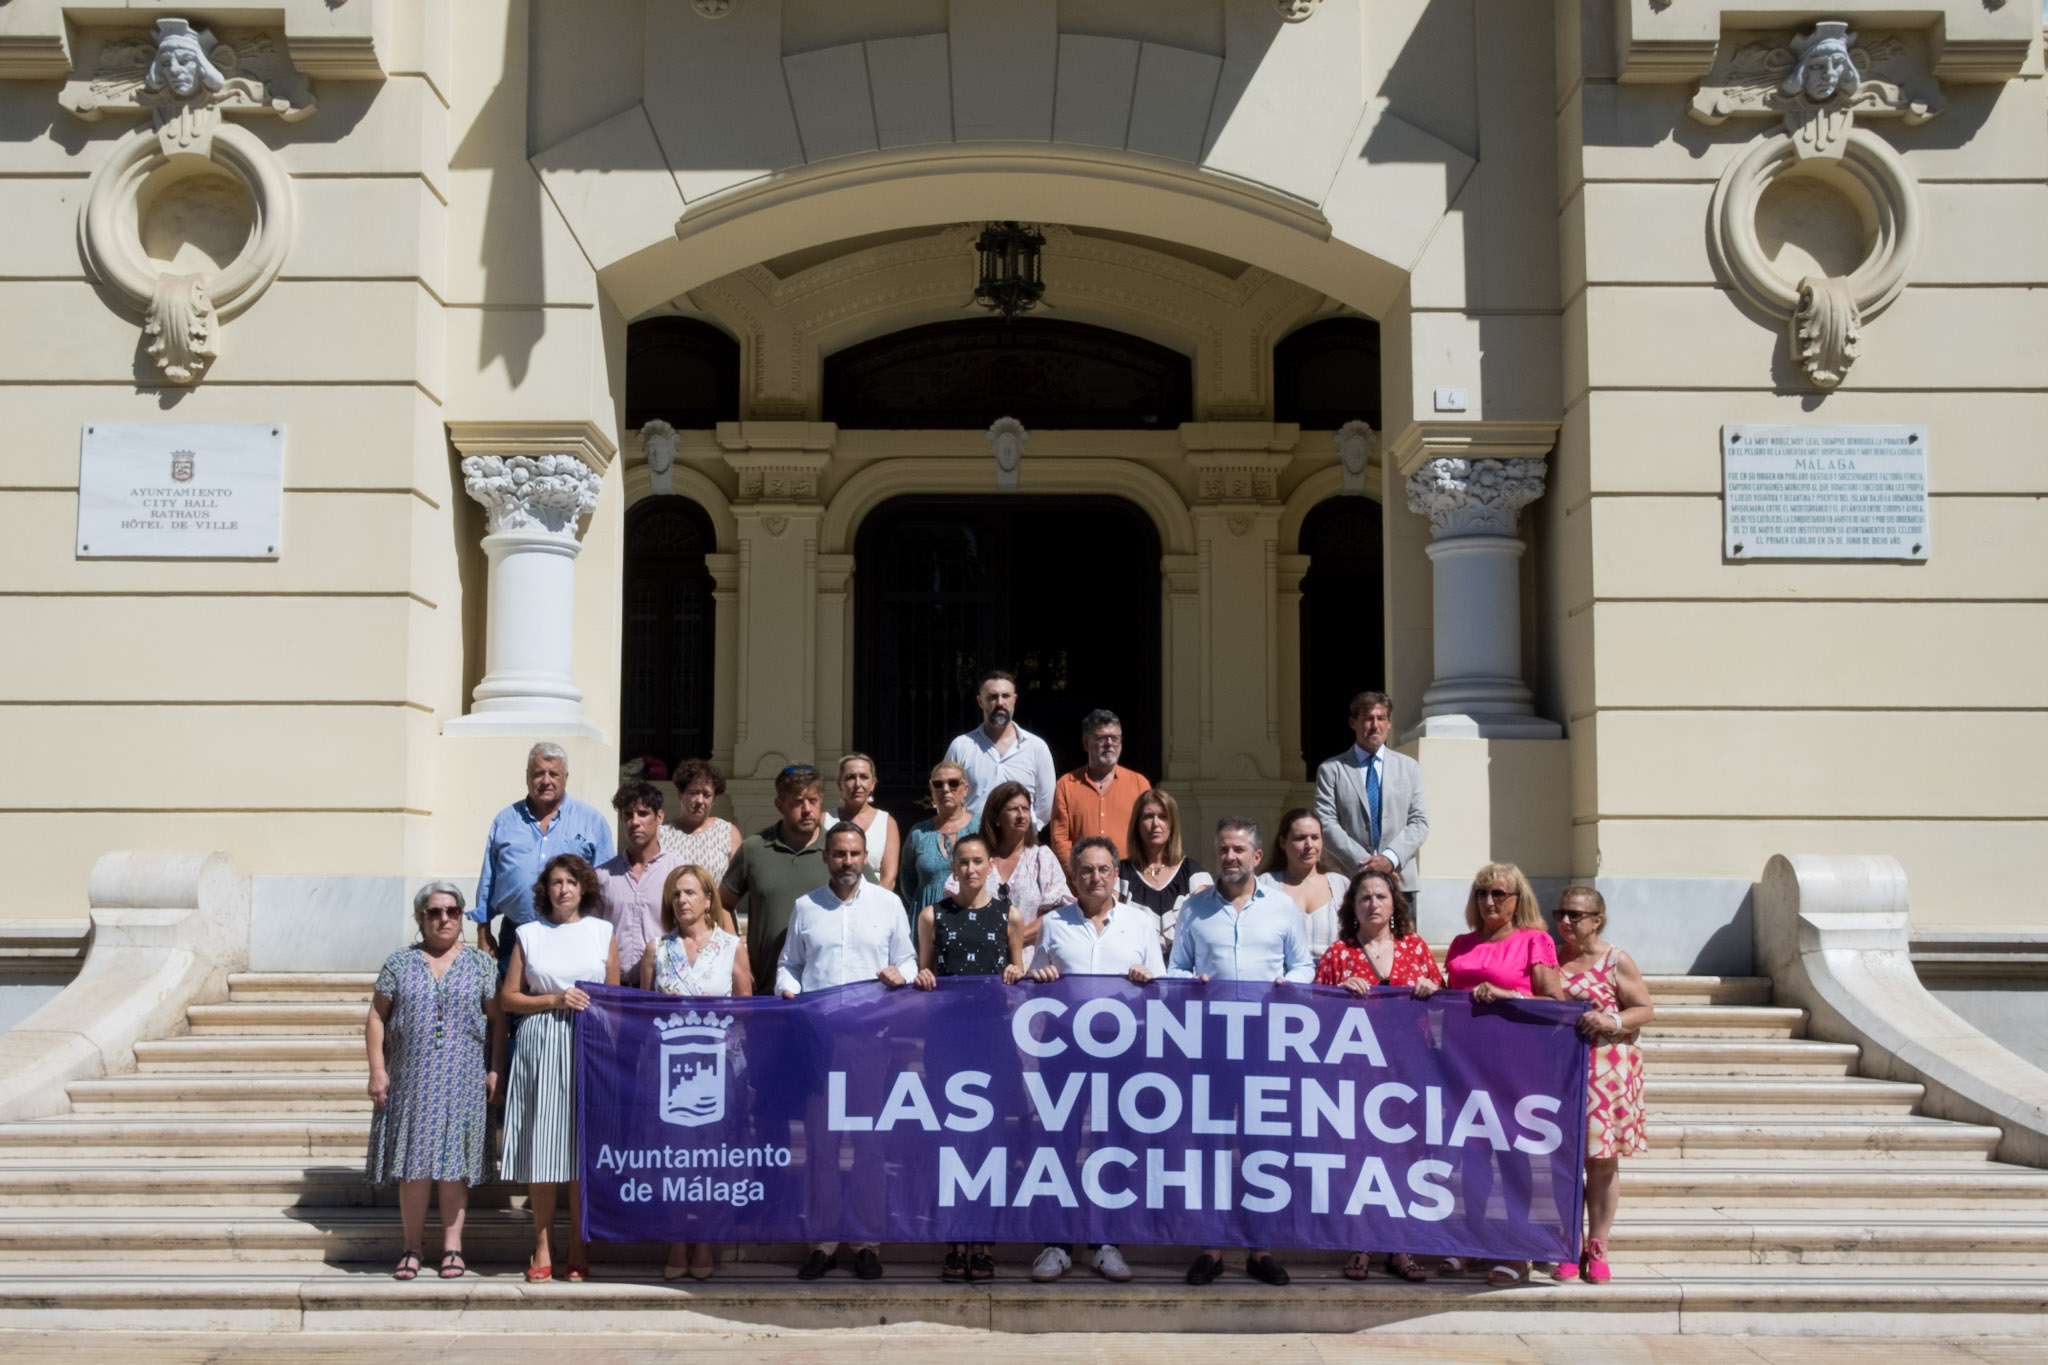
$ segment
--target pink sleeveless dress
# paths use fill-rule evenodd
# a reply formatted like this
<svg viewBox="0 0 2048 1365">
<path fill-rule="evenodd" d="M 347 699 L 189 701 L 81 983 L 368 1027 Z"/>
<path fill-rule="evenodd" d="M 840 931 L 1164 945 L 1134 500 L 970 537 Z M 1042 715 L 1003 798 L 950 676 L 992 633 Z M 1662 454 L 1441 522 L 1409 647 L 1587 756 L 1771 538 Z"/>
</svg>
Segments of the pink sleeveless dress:
<svg viewBox="0 0 2048 1365">
<path fill-rule="evenodd" d="M 1595 1039 L 1590 1056 L 1587 1158 L 1592 1159 L 1640 1155 L 1649 1151 L 1643 1102 L 1643 1062 L 1634 1031 L 1611 1039 Z M 1598 1011 L 1619 1013 L 1621 1008 L 1613 978 L 1615 953 L 1611 950 L 1588 972 L 1564 975 L 1565 988 L 1570 998 L 1591 1003 Z"/>
</svg>

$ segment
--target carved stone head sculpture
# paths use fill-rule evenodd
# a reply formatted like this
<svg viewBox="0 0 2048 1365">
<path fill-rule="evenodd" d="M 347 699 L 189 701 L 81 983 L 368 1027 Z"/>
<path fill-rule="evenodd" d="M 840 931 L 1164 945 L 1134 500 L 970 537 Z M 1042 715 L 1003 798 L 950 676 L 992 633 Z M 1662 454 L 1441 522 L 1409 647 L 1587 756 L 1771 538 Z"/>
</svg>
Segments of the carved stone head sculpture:
<svg viewBox="0 0 2048 1365">
<path fill-rule="evenodd" d="M 1840 95 L 1854 95 L 1862 83 L 1852 53 L 1858 35 L 1849 31 L 1847 23 L 1840 21 L 1817 22 L 1813 33 L 1793 38 L 1791 46 L 1798 60 L 1780 88 L 1787 95 L 1802 94 L 1815 104 L 1824 104 Z"/>
<path fill-rule="evenodd" d="M 211 60 L 211 52 L 217 41 L 209 31 L 194 31 L 185 19 L 167 18 L 157 21 L 157 49 L 145 75 L 145 87 L 153 91 L 167 90 L 179 100 L 192 99 L 203 87 L 209 91 L 220 91 L 226 83 L 226 77 Z"/>
<path fill-rule="evenodd" d="M 1014 488 L 1029 434 L 1021 421 L 1012 417 L 1003 417 L 996 420 L 987 431 L 987 438 L 997 467 L 998 487 Z"/>
</svg>

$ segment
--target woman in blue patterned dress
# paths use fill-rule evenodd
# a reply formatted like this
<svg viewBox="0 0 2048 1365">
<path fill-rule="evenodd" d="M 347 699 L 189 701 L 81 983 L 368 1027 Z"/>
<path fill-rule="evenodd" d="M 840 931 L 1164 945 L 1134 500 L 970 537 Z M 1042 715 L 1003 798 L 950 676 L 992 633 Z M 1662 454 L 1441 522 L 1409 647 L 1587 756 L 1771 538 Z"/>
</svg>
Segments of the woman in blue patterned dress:
<svg viewBox="0 0 2048 1365">
<path fill-rule="evenodd" d="M 710 870 L 698 865 L 686 865 L 669 871 L 661 897 L 662 937 L 642 961 L 640 987 L 679 997 L 751 996 L 754 988 L 749 958 L 739 937 L 719 926 L 723 909 L 716 880 Z M 663 1276 L 671 1281 L 686 1274 L 697 1281 L 712 1278 L 718 1249 L 708 1242 L 672 1243 Z"/>
<path fill-rule="evenodd" d="M 912 826 L 900 852 L 897 892 L 914 924 L 919 913 L 945 896 L 945 884 L 951 873 L 954 844 L 960 835 L 977 830 L 979 822 L 967 805 L 968 780 L 964 767 L 947 759 L 932 768 L 929 780 L 933 816 Z"/>
<path fill-rule="evenodd" d="M 462 1248 L 468 1189 L 486 1176 L 486 1106 L 495 1096 L 500 1076 L 487 1066 L 486 1046 L 499 1021 L 494 957 L 462 943 L 464 895 L 452 882 L 433 882 L 414 895 L 414 913 L 422 941 L 389 956 L 377 978 L 365 1028 L 369 1068 L 368 1094 L 375 1107 L 368 1144 L 366 1178 L 373 1187 L 398 1182 L 404 1248 L 393 1278 L 412 1281 L 420 1273 L 426 1213 L 434 1185 L 439 1185 L 443 1240 L 439 1277 L 450 1280 L 466 1273 Z"/>
</svg>

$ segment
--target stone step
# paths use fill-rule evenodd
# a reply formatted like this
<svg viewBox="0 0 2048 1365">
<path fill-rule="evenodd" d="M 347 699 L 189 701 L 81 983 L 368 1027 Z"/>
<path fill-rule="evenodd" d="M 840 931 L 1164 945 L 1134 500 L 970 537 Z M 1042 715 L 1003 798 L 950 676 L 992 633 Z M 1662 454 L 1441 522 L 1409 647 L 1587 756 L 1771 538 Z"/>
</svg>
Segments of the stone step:
<svg viewBox="0 0 2048 1365">
<path fill-rule="evenodd" d="M 370 1111 L 363 1075 L 308 1071 L 295 1074 L 195 1072 L 156 1072 L 74 1082 L 67 1087 L 76 1114 L 108 1114 L 141 1108 L 166 1113 L 242 1113 L 261 1114 Z"/>
<path fill-rule="evenodd" d="M 1960 1218 L 1940 1208 L 1873 1213 L 1825 1210 L 1772 1211 L 1750 1219 L 1734 1212 L 1644 1208 L 1623 1204 L 1610 1244 L 1617 1258 L 1640 1264 L 1659 1261 L 1827 1264 L 1940 1256 L 1945 1264 L 2006 1263 L 2048 1257 L 2048 1220 L 2038 1211 L 1975 1210 Z M 398 1249 L 399 1222 L 396 1207 L 329 1206 L 282 1209 L 149 1205 L 0 1208 L 0 1262 L 15 1267 L 38 1258 L 129 1260 L 199 1259 L 356 1261 L 376 1259 Z M 531 1218 L 523 1209 L 472 1208 L 466 1222 L 465 1245 L 481 1260 L 515 1261 L 531 1247 Z M 1127 1254 L 1149 1263 L 1184 1263 L 1190 1248 L 1132 1247 Z M 635 1245 L 604 1245 L 593 1249 L 597 1264 L 637 1261 L 645 1253 Z M 1334 1253 L 1294 1250 L 1290 1258 L 1307 1265 L 1330 1259 Z M 1011 1265 L 1029 1264 L 1031 1247 L 1005 1247 Z M 791 1254 L 795 1247 L 771 1245 L 752 1254 Z"/>
<path fill-rule="evenodd" d="M 1679 1035 L 1690 1037 L 1772 1037 L 1791 1038 L 1803 1036 L 1807 1013 L 1799 1008 L 1756 1005 L 1727 1006 L 1715 1005 L 1659 1005 L 1653 1018 L 1642 1032 L 1645 1038 Z"/>
<path fill-rule="evenodd" d="M 1643 1038 L 1639 1044 L 1650 1076 L 1710 1076 L 1715 1075 L 1776 1077 L 1788 1075 L 1838 1076 L 1851 1075 L 1860 1056 L 1859 1046 L 1796 1038 L 1714 1038 L 1681 1034 Z"/>
<path fill-rule="evenodd" d="M 1777 1077 L 1709 1078 L 1667 1076 L 1652 1072 L 1645 1076 L 1644 1103 L 1650 1114 L 1738 1114 L 1758 1111 L 1776 1113 L 1795 1111 L 1819 1120 L 1845 1113 L 1870 1114 L 1886 1113 L 1909 1114 L 1924 1096 L 1924 1087 L 1916 1083 L 1889 1082 L 1860 1078 Z"/>
<path fill-rule="evenodd" d="M 187 1015 L 191 1036 L 232 1035 L 254 1035 L 361 1036 L 367 1018 L 365 1003 L 315 1000 L 235 1001 L 219 1004 L 188 1006 Z"/>
<path fill-rule="evenodd" d="M 1684 1205 L 1713 1208 L 1758 1205 L 1787 1208 L 1853 1202 L 1871 1209 L 1888 1208 L 1905 1201 L 1938 1201 L 1943 1208 L 2048 1206 L 2048 1171 L 1988 1161 L 1945 1163 L 1930 1160 L 1907 1163 L 1773 1161 L 1767 1165 L 1682 1158 L 1668 1159 L 1651 1156 L 1623 1160 L 1620 1180 L 1623 1205 Z"/>
<path fill-rule="evenodd" d="M 1713 1005 L 1732 1006 L 1769 1005 L 1772 1000 L 1770 979 L 1765 977 L 1735 977 L 1668 975 L 1646 975 L 1644 979 L 1653 1001 L 1658 1007 L 1686 1005 Z"/>
<path fill-rule="evenodd" d="M 743 1332 L 771 1359 L 770 1333 L 884 1327 L 926 1333 L 1157 1332 L 1235 1334 L 1388 1332 L 1491 1335 L 1742 1334 L 1773 1360 L 1783 1354 L 1763 1338 L 1839 1335 L 1847 1326 L 1886 1343 L 1874 1358 L 1909 1359 L 1911 1338 L 2013 1338 L 1999 1359 L 2022 1359 L 2048 1322 L 2048 1278 L 2036 1268 L 1854 1265 L 1757 1267 L 1735 1264 L 1617 1265 L 1615 1282 L 1601 1286 L 1544 1282 L 1498 1291 L 1475 1275 L 1408 1286 L 1375 1273 L 1364 1285 L 1341 1280 L 1337 1261 L 1313 1266 L 1292 1258 L 1296 1282 L 1279 1290 L 1248 1281 L 1234 1260 L 1219 1281 L 1198 1290 L 1184 1285 L 1181 1265 L 1137 1263 L 1132 1284 L 1111 1285 L 1078 1268 L 1058 1284 L 1036 1285 L 1006 1252 L 997 1279 L 970 1292 L 941 1283 L 929 1247 L 885 1248 L 886 1277 L 865 1284 L 840 1271 L 812 1284 L 793 1279 L 794 1261 L 725 1261 L 712 1281 L 662 1283 L 653 1249 L 588 1283 L 524 1284 L 516 1262 L 471 1261 L 475 1272 L 457 1281 L 389 1279 L 390 1250 L 352 1266 L 203 1259 L 151 1264 L 147 1274 L 108 1274 L 103 1262 L 56 1262 L 0 1269 L 0 1327 L 21 1330 L 105 1329 L 153 1334 L 143 1345 L 156 1353 L 171 1348 L 154 1334 L 198 1331 L 363 1333 L 508 1333 L 557 1335 L 565 1351 L 589 1355 L 592 1333 L 660 1333 L 664 1355 L 682 1353 L 691 1334 L 727 1340 Z M 1445 1340 L 1428 1349 L 1433 1359 L 1530 1359 L 1530 1344 L 1466 1351 Z M 1708 1347 L 1655 1352 L 1656 1359 L 1733 1359 Z M 954 1351 L 1001 1350 L 1000 1343 L 962 1334 Z M 644 1354 L 618 1342 L 605 1357 Z M 69 1337 L 66 1348 L 88 1348 L 89 1338 Z M 438 1249 L 438 1231 L 430 1225 L 428 1251 Z M 1764 1357 L 1734 1344 L 1745 1360 Z"/>
<path fill-rule="evenodd" d="M 315 1001 L 368 1003 L 375 983 L 375 973 L 236 973 L 229 976 L 230 1002 L 268 1001 Z"/>
<path fill-rule="evenodd" d="M 1830 1160 L 1874 1160 L 1907 1163 L 1929 1156 L 1941 1159 L 1990 1158 L 2003 1136 L 1996 1127 L 1957 1123 L 1920 1116 L 1829 1116 L 1744 1114 L 1725 1117 L 1694 1115 L 1660 1117 L 1652 1107 L 1647 1127 L 1652 1152 L 1663 1157 L 1726 1159 L 1738 1153 L 1752 1158 L 1761 1165 L 1789 1157 L 1825 1157 Z"/>
<path fill-rule="evenodd" d="M 347 1072 L 357 1077 L 360 1085 L 367 1075 L 367 1058 L 360 1032 L 355 1036 L 318 1037 L 290 1036 L 197 1035 L 136 1044 L 135 1053 L 139 1073 L 266 1071 Z"/>
<path fill-rule="evenodd" d="M 286 1156 L 331 1157 L 361 1164 L 369 1135 L 368 1109 L 356 1114 L 304 1113 L 286 1117 L 257 1114 L 225 1119 L 198 1117 L 191 1113 L 136 1112 L 113 1119 L 103 1115 L 69 1115 L 24 1122 L 0 1123 L 0 1160 L 96 1157 L 120 1161 L 136 1158 L 282 1157 Z"/>
</svg>

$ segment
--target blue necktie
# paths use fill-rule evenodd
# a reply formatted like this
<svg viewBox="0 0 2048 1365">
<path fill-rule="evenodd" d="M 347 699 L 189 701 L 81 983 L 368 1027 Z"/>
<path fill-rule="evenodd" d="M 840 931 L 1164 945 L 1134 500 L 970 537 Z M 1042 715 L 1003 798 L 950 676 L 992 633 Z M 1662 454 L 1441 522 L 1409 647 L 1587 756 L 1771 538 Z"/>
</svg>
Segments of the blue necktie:
<svg viewBox="0 0 2048 1365">
<path fill-rule="evenodd" d="M 1368 853 L 1377 853 L 1380 840 L 1379 834 L 1381 817 L 1381 787 L 1375 754 L 1367 758 L 1365 766 L 1366 803 L 1369 820 L 1370 848 Z"/>
</svg>

